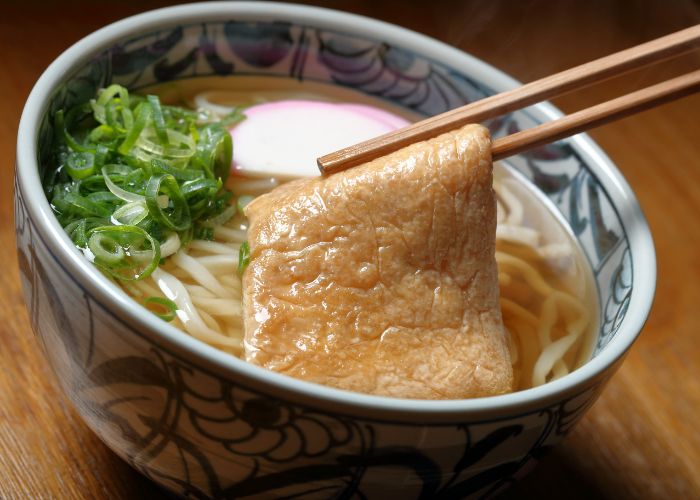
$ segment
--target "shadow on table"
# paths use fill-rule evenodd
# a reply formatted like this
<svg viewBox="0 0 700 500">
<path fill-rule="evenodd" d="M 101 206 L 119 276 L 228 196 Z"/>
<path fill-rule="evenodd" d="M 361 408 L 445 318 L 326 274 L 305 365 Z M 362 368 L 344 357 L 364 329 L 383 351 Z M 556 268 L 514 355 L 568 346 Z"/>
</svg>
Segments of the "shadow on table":
<svg viewBox="0 0 700 500">
<path fill-rule="evenodd" d="M 527 498 L 547 499 L 552 498 L 564 498 L 568 500 L 587 499 L 599 499 L 626 498 L 625 493 L 621 492 L 610 483 L 609 477 L 598 477 L 585 467 L 586 459 L 578 450 L 572 447 L 568 447 L 564 444 L 556 447 L 549 453 L 524 477 L 495 498 L 499 500 L 511 500 Z"/>
</svg>

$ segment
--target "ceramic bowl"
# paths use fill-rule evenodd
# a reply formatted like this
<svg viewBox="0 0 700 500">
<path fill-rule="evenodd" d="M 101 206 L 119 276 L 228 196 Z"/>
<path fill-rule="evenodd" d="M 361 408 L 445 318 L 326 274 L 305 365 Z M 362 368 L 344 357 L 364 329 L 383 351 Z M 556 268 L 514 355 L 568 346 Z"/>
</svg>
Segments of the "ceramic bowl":
<svg viewBox="0 0 700 500">
<path fill-rule="evenodd" d="M 98 272 L 73 246 L 52 213 L 39 181 L 52 137 L 55 110 L 88 100 L 99 88 L 116 81 L 134 90 L 158 82 L 206 76 L 228 77 L 263 75 L 294 81 L 316 81 L 353 89 L 418 114 L 431 115 L 518 85 L 512 78 L 461 51 L 411 31 L 371 19 L 325 9 L 280 4 L 235 2 L 183 5 L 138 15 L 98 30 L 64 52 L 42 75 L 27 101 L 19 129 L 15 199 L 19 264 L 31 323 L 60 384 L 86 423 L 107 445 L 145 475 L 177 494 L 208 497 L 254 496 L 373 497 L 386 492 L 416 496 L 460 497 L 496 493 L 567 433 L 593 403 L 639 333 L 648 314 L 655 287 L 655 255 L 649 229 L 629 185 L 604 153 L 584 134 L 513 159 L 512 164 L 548 198 L 581 244 L 595 276 L 601 313 L 597 339 L 591 361 L 560 379 L 533 389 L 497 397 L 449 401 L 400 400 L 345 392 L 289 378 L 237 360 L 184 334 L 144 310 Z M 489 124 L 496 136 L 560 116 L 553 106 L 542 103 Z"/>
</svg>

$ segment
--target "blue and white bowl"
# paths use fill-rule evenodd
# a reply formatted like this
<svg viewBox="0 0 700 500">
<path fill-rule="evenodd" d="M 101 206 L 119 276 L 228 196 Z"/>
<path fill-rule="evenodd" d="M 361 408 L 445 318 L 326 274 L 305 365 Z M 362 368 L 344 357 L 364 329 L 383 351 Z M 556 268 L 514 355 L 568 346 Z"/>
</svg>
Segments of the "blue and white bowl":
<svg viewBox="0 0 700 500">
<path fill-rule="evenodd" d="M 565 435 L 593 403 L 641 330 L 653 300 L 656 273 L 654 248 L 649 229 L 629 185 L 608 158 L 585 134 L 514 158 L 512 164 L 550 199 L 579 241 L 595 274 L 601 316 L 593 359 L 576 371 L 544 386 L 498 397 L 449 401 L 402 400 L 346 392 L 293 379 L 235 359 L 180 332 L 141 308 L 83 258 L 57 223 L 39 182 L 52 137 L 54 111 L 88 99 L 99 88 L 116 81 L 134 90 L 154 83 L 201 76 L 273 75 L 283 79 L 317 81 L 350 88 L 423 115 L 435 114 L 517 85 L 515 80 L 461 51 L 414 32 L 374 20 L 330 10 L 281 4 L 236 2 L 183 5 L 142 14 L 105 27 L 66 50 L 42 75 L 27 101 L 19 128 L 15 201 L 19 264 L 32 326 L 62 386 L 82 417 L 110 448 L 151 479 L 176 493 L 200 497 L 305 495 L 311 497 L 374 497 L 385 491 L 410 497 L 427 496 L 457 497 L 491 494 L 508 485 L 524 468 Z M 490 123 L 494 135 L 509 133 L 561 115 L 551 104 L 541 104 Z"/>
</svg>

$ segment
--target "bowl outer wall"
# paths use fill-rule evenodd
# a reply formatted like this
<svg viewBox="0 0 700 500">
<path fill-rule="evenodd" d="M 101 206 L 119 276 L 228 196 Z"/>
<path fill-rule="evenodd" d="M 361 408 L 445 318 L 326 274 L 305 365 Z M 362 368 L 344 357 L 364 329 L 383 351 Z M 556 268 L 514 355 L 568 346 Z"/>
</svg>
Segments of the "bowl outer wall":
<svg viewBox="0 0 700 500">
<path fill-rule="evenodd" d="M 20 188 L 28 201 L 29 213 L 43 238 L 66 270 L 102 304 L 107 304 L 114 313 L 153 342 L 164 347 L 211 373 L 280 399 L 315 408 L 369 419 L 423 423 L 473 422 L 498 419 L 548 406 L 609 377 L 640 332 L 650 311 L 656 283 L 656 263 L 653 241 L 644 215 L 628 183 L 602 150 L 585 133 L 573 137 L 570 142 L 588 163 L 617 206 L 629 241 L 633 266 L 633 288 L 627 313 L 615 336 L 597 356 L 567 376 L 539 387 L 504 395 L 485 398 L 440 401 L 406 400 L 348 392 L 291 378 L 232 357 L 187 335 L 143 309 L 92 266 L 74 246 L 54 216 L 43 191 L 38 173 L 38 132 L 41 121 L 56 88 L 95 55 L 121 40 L 143 33 L 179 24 L 236 18 L 245 21 L 285 21 L 354 34 L 398 46 L 451 67 L 468 69 L 468 73 L 479 75 L 480 80 L 498 92 L 519 86 L 519 82 L 487 64 L 455 48 L 415 32 L 365 17 L 322 8 L 267 2 L 211 2 L 170 7 L 140 14 L 109 25 L 80 40 L 60 55 L 44 72 L 31 91 L 20 121 L 17 150 L 17 174 Z M 528 109 L 536 116 L 551 120 L 563 114 L 553 106 L 543 102 Z"/>
</svg>

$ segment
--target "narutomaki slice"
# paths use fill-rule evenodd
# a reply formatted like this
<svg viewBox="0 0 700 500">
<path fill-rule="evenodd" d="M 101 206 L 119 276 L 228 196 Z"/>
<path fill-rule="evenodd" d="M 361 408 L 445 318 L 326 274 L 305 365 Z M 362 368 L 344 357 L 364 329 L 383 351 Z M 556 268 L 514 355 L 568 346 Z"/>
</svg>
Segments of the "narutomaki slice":
<svg viewBox="0 0 700 500">
<path fill-rule="evenodd" d="M 317 157 L 408 125 L 408 120 L 384 110 L 363 104 L 336 103 L 306 100 L 284 100 L 255 105 L 245 109 L 246 118 L 230 130 L 234 143 L 233 170 L 244 175 L 256 177 L 275 177 L 285 179 L 301 177 L 316 177 L 320 174 L 316 162 Z"/>
</svg>

